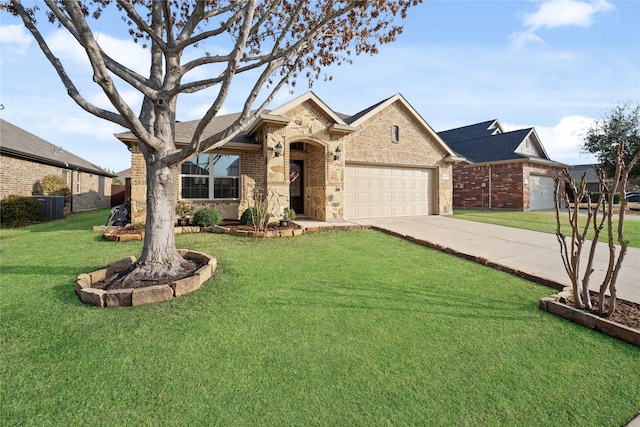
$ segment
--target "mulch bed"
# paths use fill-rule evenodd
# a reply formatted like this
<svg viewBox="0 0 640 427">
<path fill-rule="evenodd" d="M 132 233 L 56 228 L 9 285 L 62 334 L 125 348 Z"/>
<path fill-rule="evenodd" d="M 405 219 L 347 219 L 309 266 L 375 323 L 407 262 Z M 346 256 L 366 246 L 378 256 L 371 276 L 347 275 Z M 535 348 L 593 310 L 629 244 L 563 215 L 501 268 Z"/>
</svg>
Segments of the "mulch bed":
<svg viewBox="0 0 640 427">
<path fill-rule="evenodd" d="M 616 309 L 611 316 L 612 317 L 600 316 L 614 322 L 624 325 L 633 329 L 640 330 L 640 304 L 635 303 L 624 300 L 618 299 L 616 301 Z M 597 316 L 597 308 L 599 300 L 599 294 L 595 292 L 590 292 L 591 298 L 591 302 L 593 307 L 589 312 L 592 314 Z M 560 302 L 576 308 L 575 305 L 573 296 L 569 296 L 566 300 L 561 299 Z M 609 306 L 609 297 L 605 295 L 605 314 Z"/>
<path fill-rule="evenodd" d="M 255 231 L 254 227 L 241 224 L 240 220 L 232 220 L 224 219 L 220 225 L 222 227 L 228 228 L 232 230 Z M 289 226 L 280 226 L 278 221 L 277 222 L 269 223 L 265 231 L 285 230 L 289 230 L 300 229 L 301 227 L 291 222 Z"/>
<path fill-rule="evenodd" d="M 126 270 L 112 276 L 91 286 L 93 288 L 107 290 L 130 289 L 135 289 L 158 285 L 169 285 L 177 280 L 192 276 L 192 275 L 202 266 L 191 259 L 188 263 L 189 267 L 174 277 L 166 277 L 159 279 L 152 280 L 130 279 L 124 279 L 129 274 L 130 270 Z"/>
</svg>

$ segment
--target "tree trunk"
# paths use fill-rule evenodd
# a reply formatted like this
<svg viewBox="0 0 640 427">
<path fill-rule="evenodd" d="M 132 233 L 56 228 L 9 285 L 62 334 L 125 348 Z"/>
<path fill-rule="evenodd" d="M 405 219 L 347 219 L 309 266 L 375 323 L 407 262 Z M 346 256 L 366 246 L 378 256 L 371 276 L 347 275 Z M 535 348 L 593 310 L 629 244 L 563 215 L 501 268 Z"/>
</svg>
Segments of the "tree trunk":
<svg viewBox="0 0 640 427">
<path fill-rule="evenodd" d="M 178 166 L 167 166 L 161 161 L 151 162 L 147 161 L 147 205 L 144 247 L 136 268 L 132 273 L 139 280 L 163 280 L 169 278 L 177 278 L 189 270 L 190 266 L 178 253 L 175 245 L 174 228 L 174 217 L 176 193 L 176 187 L 175 178 Z"/>
</svg>

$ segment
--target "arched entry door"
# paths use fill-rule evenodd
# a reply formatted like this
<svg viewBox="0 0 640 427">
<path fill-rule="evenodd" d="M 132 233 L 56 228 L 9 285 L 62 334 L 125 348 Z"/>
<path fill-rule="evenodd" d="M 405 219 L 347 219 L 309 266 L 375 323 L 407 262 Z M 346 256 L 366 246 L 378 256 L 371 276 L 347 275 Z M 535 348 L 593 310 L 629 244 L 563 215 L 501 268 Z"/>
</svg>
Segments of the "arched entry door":
<svg viewBox="0 0 640 427">
<path fill-rule="evenodd" d="M 303 166 L 304 162 L 301 160 L 290 160 L 290 208 L 294 210 L 297 215 L 304 215 L 304 175 L 303 177 L 304 170 Z"/>
</svg>

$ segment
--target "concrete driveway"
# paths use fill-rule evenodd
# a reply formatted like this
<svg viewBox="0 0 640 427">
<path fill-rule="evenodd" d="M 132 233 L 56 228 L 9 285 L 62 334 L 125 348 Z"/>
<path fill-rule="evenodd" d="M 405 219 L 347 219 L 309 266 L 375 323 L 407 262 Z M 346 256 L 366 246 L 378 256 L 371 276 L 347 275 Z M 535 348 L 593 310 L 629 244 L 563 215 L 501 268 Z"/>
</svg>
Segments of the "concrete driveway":
<svg viewBox="0 0 640 427">
<path fill-rule="evenodd" d="M 374 226 L 398 234 L 445 247 L 471 256 L 484 258 L 492 262 L 545 280 L 570 286 L 570 281 L 562 263 L 558 241 L 554 234 L 531 231 L 440 216 L 416 216 L 410 217 L 382 218 L 350 221 L 354 223 Z M 640 249 L 628 248 L 617 282 L 618 298 L 640 303 Z M 595 270 L 590 280 L 590 288 L 597 291 L 604 277 L 608 262 L 608 246 L 600 242 L 596 249 Z M 587 257 L 582 256 L 581 265 L 586 267 Z M 583 249 L 583 253 L 588 254 L 589 244 Z"/>
</svg>

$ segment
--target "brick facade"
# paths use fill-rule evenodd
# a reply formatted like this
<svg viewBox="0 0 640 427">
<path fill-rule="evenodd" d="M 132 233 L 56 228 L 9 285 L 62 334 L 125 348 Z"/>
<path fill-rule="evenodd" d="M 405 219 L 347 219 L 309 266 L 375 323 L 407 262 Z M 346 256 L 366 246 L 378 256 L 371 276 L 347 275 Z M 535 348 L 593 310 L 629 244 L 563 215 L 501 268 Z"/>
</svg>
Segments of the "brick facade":
<svg viewBox="0 0 640 427">
<path fill-rule="evenodd" d="M 446 162 L 442 149 L 417 121 L 412 116 L 411 112 L 399 103 L 394 103 L 379 112 L 369 120 L 355 133 L 345 138 L 346 151 L 345 156 L 347 162 L 387 165 L 392 166 L 408 166 L 433 169 L 435 181 L 433 189 L 432 201 L 436 208 L 434 213 L 444 215 L 452 213 L 452 200 L 453 172 L 451 164 Z M 392 129 L 395 125 L 399 130 L 399 140 L 394 142 Z"/>
<path fill-rule="evenodd" d="M 459 209 L 487 209 L 530 210 L 530 198 L 529 177 L 533 175 L 554 176 L 560 173 L 562 169 L 558 167 L 521 162 L 476 165 L 464 162 L 453 165 L 453 207 Z"/>
<path fill-rule="evenodd" d="M 42 178 L 48 175 L 66 177 L 68 186 L 72 193 L 72 204 L 74 212 L 110 207 L 111 189 L 111 178 L 100 175 L 77 171 L 2 155 L 0 159 L 0 168 L 2 172 L 2 178 L 0 184 L 0 199 L 10 195 L 31 196 Z"/>
</svg>

